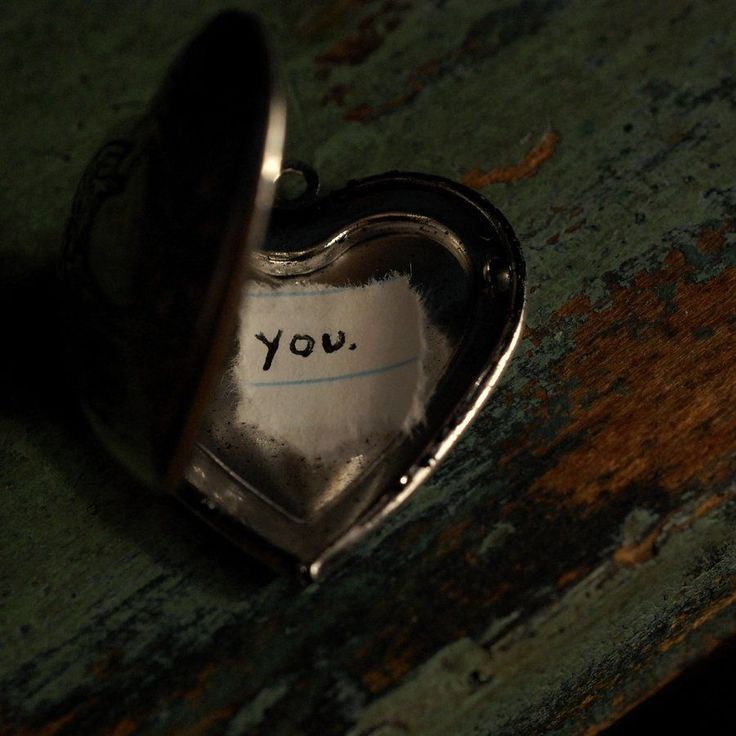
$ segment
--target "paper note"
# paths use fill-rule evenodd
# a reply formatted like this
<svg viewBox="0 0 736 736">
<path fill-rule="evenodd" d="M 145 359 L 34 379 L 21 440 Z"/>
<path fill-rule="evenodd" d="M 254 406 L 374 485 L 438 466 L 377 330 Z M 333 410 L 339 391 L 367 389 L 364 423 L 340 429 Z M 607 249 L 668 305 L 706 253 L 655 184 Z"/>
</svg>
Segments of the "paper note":
<svg viewBox="0 0 736 736">
<path fill-rule="evenodd" d="M 338 287 L 292 283 L 278 287 L 251 285 L 241 306 L 238 353 L 233 374 L 239 395 L 236 417 L 239 422 L 250 425 L 307 456 L 330 458 L 343 448 L 388 432 L 408 432 L 423 418 L 426 383 L 424 366 L 426 318 L 420 296 L 412 288 L 407 276 L 395 275 L 360 286 Z"/>
</svg>

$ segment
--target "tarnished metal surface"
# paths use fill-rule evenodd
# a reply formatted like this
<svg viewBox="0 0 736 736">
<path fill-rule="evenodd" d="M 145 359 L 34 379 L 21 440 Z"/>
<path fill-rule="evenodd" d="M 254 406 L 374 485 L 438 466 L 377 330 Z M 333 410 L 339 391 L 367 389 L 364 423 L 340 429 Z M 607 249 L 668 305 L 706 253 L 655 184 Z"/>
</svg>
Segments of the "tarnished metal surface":
<svg viewBox="0 0 736 736">
<path fill-rule="evenodd" d="M 736 164 L 736 30 L 730 3 L 573 2 L 358 2 L 247 4 L 264 15 L 284 58 L 290 114 L 287 155 L 314 163 L 329 190 L 351 178 L 397 168 L 429 171 L 479 187 L 509 217 L 526 249 L 530 285 L 529 328 L 499 392 L 441 469 L 382 534 L 381 545 L 365 545 L 335 577 L 309 590 L 268 576 L 212 539 L 172 503 L 150 497 L 115 469 L 66 408 L 50 405 L 42 386 L 22 394 L 11 386 L 0 422 L 2 499 L 0 563 L 0 720 L 6 731 L 33 734 L 113 733 L 268 734 L 584 733 L 610 721 L 736 628 L 735 379 L 734 375 Z M 147 7 L 6 2 L 1 15 L 2 122 L 6 144 L 0 153 L 3 324 L 21 323 L 25 314 L 6 296 L 56 255 L 75 181 L 107 129 L 144 107 L 171 56 L 220 3 L 160 3 Z M 33 377 L 51 380 L 57 359 L 51 350 Z"/>
</svg>

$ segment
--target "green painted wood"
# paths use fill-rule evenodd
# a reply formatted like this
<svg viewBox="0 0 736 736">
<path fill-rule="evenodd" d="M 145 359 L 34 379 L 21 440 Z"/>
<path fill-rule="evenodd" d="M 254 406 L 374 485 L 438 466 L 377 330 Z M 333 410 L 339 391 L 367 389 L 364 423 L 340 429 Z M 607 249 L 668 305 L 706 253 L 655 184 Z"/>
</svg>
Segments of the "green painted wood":
<svg viewBox="0 0 736 736">
<path fill-rule="evenodd" d="M 189 1 L 115 4 L 8 0 L 0 11 L 1 124 L 0 251 L 4 378 L 0 438 L 0 722 L 9 733 L 40 734 L 480 734 L 583 733 L 609 722 L 736 629 L 736 456 L 735 297 L 736 27 L 730 2 L 611 3 L 576 0 L 293 2 L 239 4 L 263 14 L 283 59 L 290 115 L 287 155 L 314 163 L 328 189 L 352 178 L 397 168 L 433 172 L 478 186 L 510 219 L 525 248 L 530 280 L 529 328 L 502 386 L 471 431 L 423 490 L 337 573 L 311 589 L 270 575 L 214 538 L 174 503 L 137 488 L 96 446 L 57 379 L 60 349 L 50 323 L 46 273 L 55 258 L 76 179 L 109 128 L 142 110 L 173 55 L 220 3 Z"/>
</svg>

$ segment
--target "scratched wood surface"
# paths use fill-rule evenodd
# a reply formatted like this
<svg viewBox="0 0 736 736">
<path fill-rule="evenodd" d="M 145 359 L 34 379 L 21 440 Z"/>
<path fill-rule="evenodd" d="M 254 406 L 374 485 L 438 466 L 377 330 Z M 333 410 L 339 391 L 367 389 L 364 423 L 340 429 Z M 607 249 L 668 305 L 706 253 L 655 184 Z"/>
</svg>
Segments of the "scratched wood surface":
<svg viewBox="0 0 736 736">
<path fill-rule="evenodd" d="M 0 430 L 0 730 L 24 734 L 329 734 L 378 735 L 593 733 L 736 631 L 736 183 L 736 29 L 732 2 L 553 0 L 336 0 L 320 3 L 241 3 L 263 14 L 282 58 L 290 113 L 287 155 L 314 163 L 328 189 L 356 177 L 398 168 L 442 174 L 478 188 L 506 214 L 520 237 L 529 266 L 529 323 L 520 349 L 492 402 L 441 469 L 379 537 L 364 544 L 338 573 L 311 589 L 268 574 L 214 539 L 172 502 L 141 491 L 99 450 L 52 379 L 60 357 L 52 339 L 23 326 L 30 305 L 42 303 L 37 278 L 54 260 L 76 179 L 110 126 L 142 110 L 175 51 L 220 4 L 215 2 L 94 3 L 7 0 L 0 10 L 0 173 L 0 228 L 4 381 Z M 32 347 L 39 358 L 23 370 L 11 368 Z"/>
</svg>

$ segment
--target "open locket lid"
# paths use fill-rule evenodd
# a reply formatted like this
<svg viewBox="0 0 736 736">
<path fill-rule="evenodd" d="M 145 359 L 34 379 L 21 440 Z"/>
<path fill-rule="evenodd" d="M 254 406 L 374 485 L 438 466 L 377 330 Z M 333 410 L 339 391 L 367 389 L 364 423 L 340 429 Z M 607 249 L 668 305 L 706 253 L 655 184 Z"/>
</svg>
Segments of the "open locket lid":
<svg viewBox="0 0 736 736">
<path fill-rule="evenodd" d="M 95 156 L 79 184 L 67 230 L 63 264 L 73 371 L 78 381 L 83 408 L 96 433 L 115 456 L 145 484 L 172 492 L 223 534 L 272 565 L 296 567 L 310 580 L 383 520 L 424 481 L 470 423 L 498 379 L 520 334 L 524 301 L 524 265 L 515 236 L 502 215 L 477 193 L 440 177 L 394 172 L 357 181 L 327 196 L 319 198 L 317 176 L 307 166 L 284 166 L 305 178 L 306 191 L 295 199 L 273 203 L 275 183 L 280 174 L 286 112 L 274 84 L 270 58 L 261 28 L 251 16 L 230 11 L 215 18 L 180 55 L 146 115 L 109 141 Z M 302 454 L 250 425 L 237 410 L 239 387 L 233 370 L 249 285 L 340 292 L 401 276 L 419 294 L 427 325 L 422 357 L 430 366 L 422 419 L 409 430 L 372 438 L 327 461 Z M 377 371 L 359 370 L 338 377 L 360 378 Z M 282 381 L 309 389 L 312 381 Z M 391 330 L 386 318 L 376 329 Z"/>
</svg>

